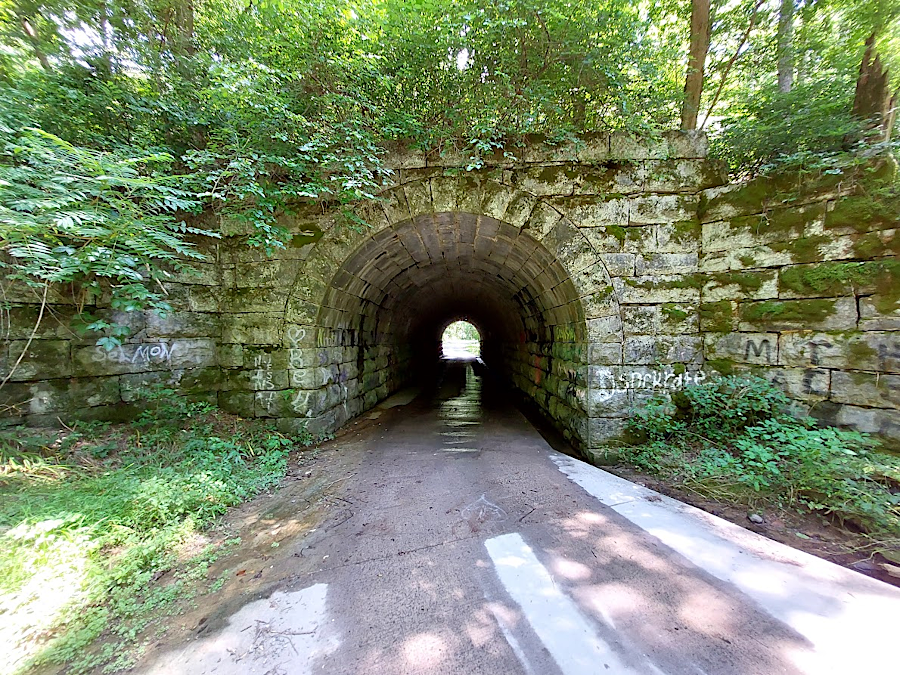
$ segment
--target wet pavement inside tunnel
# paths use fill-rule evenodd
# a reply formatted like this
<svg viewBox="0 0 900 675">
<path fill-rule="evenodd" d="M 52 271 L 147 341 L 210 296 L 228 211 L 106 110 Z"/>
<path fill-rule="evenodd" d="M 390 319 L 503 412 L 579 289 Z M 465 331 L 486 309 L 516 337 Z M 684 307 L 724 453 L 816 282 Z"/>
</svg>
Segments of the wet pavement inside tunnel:
<svg viewBox="0 0 900 675">
<path fill-rule="evenodd" d="M 163 656 L 146 673 L 460 673 L 564 675 L 595 673 L 740 674 L 869 672 L 888 654 L 890 616 L 900 610 L 900 594 L 890 587 L 761 538 L 554 451 L 512 403 L 512 396 L 478 360 L 446 360 L 438 383 L 405 405 L 388 401 L 400 411 L 372 422 L 354 442 L 365 443 L 365 459 L 337 493 L 341 504 L 312 532 L 292 543 L 300 570 L 291 583 L 240 609 L 221 630 Z M 264 648 L 244 647 L 262 621 L 270 629 Z"/>
</svg>

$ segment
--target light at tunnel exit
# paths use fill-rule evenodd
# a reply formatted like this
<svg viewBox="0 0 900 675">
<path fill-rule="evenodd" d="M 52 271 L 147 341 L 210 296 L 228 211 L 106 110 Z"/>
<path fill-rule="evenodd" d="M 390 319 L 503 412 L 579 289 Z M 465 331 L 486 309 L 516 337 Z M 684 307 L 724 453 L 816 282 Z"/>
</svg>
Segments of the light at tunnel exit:
<svg viewBox="0 0 900 675">
<path fill-rule="evenodd" d="M 474 325 L 466 321 L 455 321 L 447 326 L 442 335 L 442 352 L 444 358 L 450 359 L 473 360 L 480 357 L 481 347 L 481 335 Z"/>
</svg>

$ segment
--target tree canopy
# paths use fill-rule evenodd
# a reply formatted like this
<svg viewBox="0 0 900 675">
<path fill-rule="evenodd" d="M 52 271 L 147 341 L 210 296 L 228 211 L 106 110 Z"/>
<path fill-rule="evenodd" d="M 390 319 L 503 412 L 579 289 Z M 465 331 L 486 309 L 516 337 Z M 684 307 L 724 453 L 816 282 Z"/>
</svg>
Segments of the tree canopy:
<svg viewBox="0 0 900 675">
<path fill-rule="evenodd" d="M 0 176 L 0 242 L 22 278 L 37 285 L 53 280 L 106 280 L 123 305 L 165 303 L 148 282 L 160 277 L 160 263 L 190 255 L 184 213 L 205 210 L 244 220 L 252 226 L 251 244 L 272 248 L 284 242 L 275 215 L 300 199 L 340 205 L 372 197 L 382 177 L 382 149 L 398 138 L 434 153 L 451 148 L 469 153 L 473 169 L 484 154 L 500 150 L 514 155 L 527 134 L 542 134 L 551 144 L 585 131 L 624 130 L 648 136 L 680 125 L 690 44 L 691 2 L 610 0 L 309 0 L 3 0 L 0 6 L 0 133 L 3 137 Z M 873 35 L 881 63 L 900 66 L 900 0 L 715 0 L 710 4 L 709 42 L 694 123 L 711 133 L 715 150 L 737 174 L 758 172 L 784 161 L 808 161 L 846 151 L 865 125 L 853 116 L 854 87 L 868 36 Z"/>
</svg>

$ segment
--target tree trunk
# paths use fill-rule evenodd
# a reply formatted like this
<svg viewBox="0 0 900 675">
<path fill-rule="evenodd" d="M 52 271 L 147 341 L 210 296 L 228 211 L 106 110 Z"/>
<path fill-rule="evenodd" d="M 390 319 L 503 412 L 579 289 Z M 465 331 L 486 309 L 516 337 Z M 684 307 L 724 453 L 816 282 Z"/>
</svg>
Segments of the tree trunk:
<svg viewBox="0 0 900 675">
<path fill-rule="evenodd" d="M 20 24 L 28 42 L 31 46 L 34 53 L 40 64 L 44 70 L 51 71 L 51 66 L 47 56 L 41 48 L 39 39 L 35 30 L 28 18 L 24 16 L 19 16 Z"/>
<path fill-rule="evenodd" d="M 194 15 L 193 0 L 182 0 L 176 5 L 175 14 L 175 22 L 177 50 L 180 54 L 184 54 L 189 55 L 194 53 L 193 39 L 194 35 Z"/>
<path fill-rule="evenodd" d="M 686 130 L 696 129 L 700 104 L 703 88 L 705 63 L 709 47 L 711 25 L 710 20 L 710 0 L 692 0 L 691 28 L 689 54 L 681 118 L 681 129 Z"/>
<path fill-rule="evenodd" d="M 900 92 L 891 92 L 888 71 L 882 64 L 875 50 L 875 35 L 873 34 L 866 40 L 866 49 L 862 60 L 854 98 L 853 114 L 865 121 L 865 128 L 879 132 L 876 140 L 887 141 L 891 138 L 892 128 L 895 120 Z"/>
<path fill-rule="evenodd" d="M 778 90 L 784 93 L 790 92 L 793 86 L 794 76 L 793 31 L 793 25 L 795 9 L 794 0 L 781 0 L 777 36 L 777 45 L 778 57 L 777 70 Z"/>
</svg>

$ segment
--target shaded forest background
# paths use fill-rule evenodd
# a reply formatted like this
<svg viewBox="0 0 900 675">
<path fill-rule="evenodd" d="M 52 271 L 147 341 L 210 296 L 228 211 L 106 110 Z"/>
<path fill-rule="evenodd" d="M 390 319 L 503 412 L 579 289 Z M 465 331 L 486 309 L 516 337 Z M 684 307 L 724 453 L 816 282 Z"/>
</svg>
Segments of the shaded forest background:
<svg viewBox="0 0 900 675">
<path fill-rule="evenodd" d="M 503 0 L 487 3 L 459 0 L 284 1 L 280 0 L 13 0 L 2 3 L 0 66 L 0 243 L 7 274 L 43 293 L 53 283 L 69 284 L 81 307 L 107 296 L 113 309 L 167 309 L 162 285 L 169 270 L 198 253 L 191 241 L 217 233 L 187 225 L 185 214 L 206 211 L 241 219 L 253 226 L 249 244 L 272 249 L 286 240 L 274 217 L 301 199 L 348 205 L 373 196 L 383 178 L 382 155 L 391 142 L 402 139 L 431 152 L 463 151 L 476 169 L 484 155 L 499 151 L 514 156 L 528 134 L 540 134 L 554 144 L 585 131 L 625 130 L 647 137 L 672 128 L 702 128 L 710 134 L 713 151 L 737 178 L 789 167 L 839 173 L 863 154 L 886 146 L 885 124 L 854 103 L 861 62 L 877 60 L 870 81 L 900 62 L 900 0 L 709 0 L 646 2 L 619 0 Z M 88 318 L 110 348 L 119 340 L 116 327 Z"/>
</svg>

